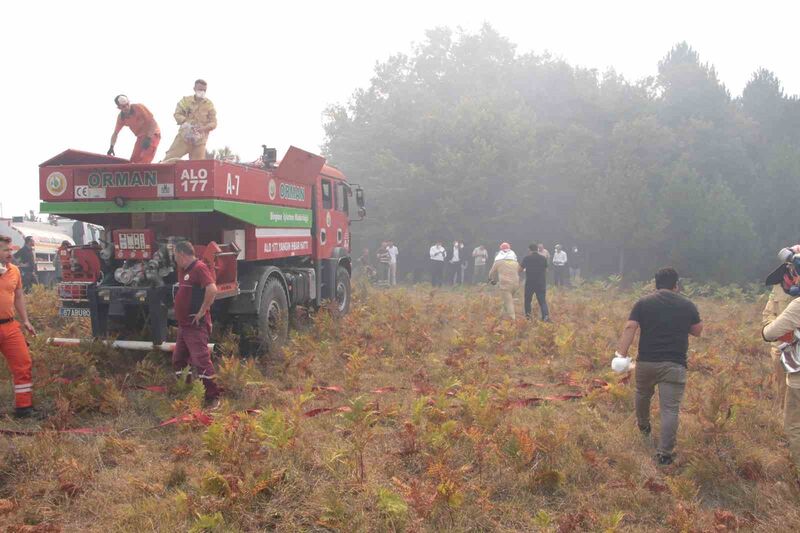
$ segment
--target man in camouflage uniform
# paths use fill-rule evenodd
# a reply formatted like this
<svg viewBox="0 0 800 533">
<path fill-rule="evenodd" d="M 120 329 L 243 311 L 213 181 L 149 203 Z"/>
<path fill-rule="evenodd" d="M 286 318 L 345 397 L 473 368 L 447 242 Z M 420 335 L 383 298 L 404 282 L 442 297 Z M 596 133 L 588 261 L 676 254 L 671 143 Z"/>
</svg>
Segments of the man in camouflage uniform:
<svg viewBox="0 0 800 533">
<path fill-rule="evenodd" d="M 183 97 L 177 105 L 174 115 L 176 123 L 181 127 L 174 141 L 164 157 L 164 161 L 181 158 L 188 153 L 190 160 L 200 160 L 206 158 L 206 146 L 208 134 L 217 127 L 216 113 L 213 103 L 206 96 L 207 83 L 201 79 L 197 79 L 194 86 L 194 95 Z"/>
</svg>

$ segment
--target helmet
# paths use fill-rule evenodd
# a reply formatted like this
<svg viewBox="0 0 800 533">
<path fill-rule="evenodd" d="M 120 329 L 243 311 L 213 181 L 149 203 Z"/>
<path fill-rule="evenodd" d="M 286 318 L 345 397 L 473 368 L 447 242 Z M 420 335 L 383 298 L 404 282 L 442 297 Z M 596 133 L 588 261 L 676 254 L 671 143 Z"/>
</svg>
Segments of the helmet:
<svg viewBox="0 0 800 533">
<path fill-rule="evenodd" d="M 778 252 L 778 257 L 782 264 L 771 273 L 769 275 L 766 280 L 766 285 L 770 286 L 780 284 L 784 292 L 792 296 L 796 296 L 800 295 L 800 252 L 800 246 L 797 245 L 790 248 L 784 248 Z"/>
</svg>

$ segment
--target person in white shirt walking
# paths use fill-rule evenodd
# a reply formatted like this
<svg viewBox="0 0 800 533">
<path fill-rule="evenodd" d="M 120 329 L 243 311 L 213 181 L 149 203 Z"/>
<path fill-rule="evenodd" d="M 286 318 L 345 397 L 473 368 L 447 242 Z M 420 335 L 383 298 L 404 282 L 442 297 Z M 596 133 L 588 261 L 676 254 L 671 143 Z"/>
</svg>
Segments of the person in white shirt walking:
<svg viewBox="0 0 800 533">
<path fill-rule="evenodd" d="M 396 279 L 397 267 L 397 258 L 399 254 L 399 250 L 393 241 L 389 241 L 387 251 L 390 257 L 389 270 L 389 282 L 390 286 L 395 286 L 397 283 Z"/>
<path fill-rule="evenodd" d="M 486 280 L 487 273 L 486 268 L 486 264 L 488 257 L 488 252 L 482 244 L 473 249 L 472 256 L 474 261 L 473 280 L 473 284 L 484 283 Z"/>
<path fill-rule="evenodd" d="M 557 244 L 554 252 L 552 261 L 554 268 L 554 280 L 556 286 L 567 286 L 569 279 L 569 274 L 567 265 L 568 259 L 566 252 L 562 250 L 561 245 Z"/>
<path fill-rule="evenodd" d="M 431 269 L 431 282 L 434 287 L 441 286 L 443 280 L 445 261 L 447 253 L 443 245 L 442 241 L 437 241 L 434 245 L 430 247 L 429 253 Z"/>
</svg>

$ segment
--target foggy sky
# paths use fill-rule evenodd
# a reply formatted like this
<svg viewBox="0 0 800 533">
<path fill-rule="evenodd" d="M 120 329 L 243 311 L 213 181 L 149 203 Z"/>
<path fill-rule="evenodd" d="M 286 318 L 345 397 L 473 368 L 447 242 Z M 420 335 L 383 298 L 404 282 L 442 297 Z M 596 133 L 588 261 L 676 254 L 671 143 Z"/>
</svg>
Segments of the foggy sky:
<svg viewBox="0 0 800 533">
<path fill-rule="evenodd" d="M 262 143 L 278 148 L 279 158 L 291 143 L 317 153 L 323 140 L 322 113 L 328 104 L 345 102 L 356 88 L 368 86 L 375 64 L 398 52 L 410 53 L 414 44 L 425 40 L 425 31 L 441 25 L 476 32 L 485 21 L 517 45 L 518 53 L 547 51 L 574 64 L 604 71 L 610 66 L 630 80 L 656 74 L 657 63 L 677 41 L 685 40 L 712 64 L 734 97 L 738 95 L 755 69 L 763 66 L 776 72 L 788 94 L 800 93 L 800 72 L 796 65 L 798 7 L 792 2 L 729 2 L 539 1 L 515 2 L 430 1 L 246 2 L 238 1 L 181 3 L 145 0 L 125 3 L 79 1 L 6 3 L 0 33 L 3 81 L 0 85 L 0 103 L 3 107 L 0 144 L 4 149 L 2 213 L 6 218 L 38 207 L 38 164 L 69 147 L 106 153 L 116 117 L 113 96 L 125 92 L 133 102 L 144 103 L 155 115 L 163 134 L 156 161 L 162 157 L 178 130 L 171 115 L 179 98 L 191 94 L 193 80 L 199 77 L 209 81 L 208 96 L 217 108 L 219 126 L 210 136 L 208 149 L 230 146 L 245 162 L 257 158 Z M 125 128 L 115 148 L 118 156 L 129 157 L 135 137 Z"/>
</svg>

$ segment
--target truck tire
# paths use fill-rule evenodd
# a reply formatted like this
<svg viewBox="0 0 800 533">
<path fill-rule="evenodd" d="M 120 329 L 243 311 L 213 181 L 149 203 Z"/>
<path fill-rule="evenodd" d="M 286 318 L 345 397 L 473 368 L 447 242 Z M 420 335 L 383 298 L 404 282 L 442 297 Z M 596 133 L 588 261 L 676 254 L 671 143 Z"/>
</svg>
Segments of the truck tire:
<svg viewBox="0 0 800 533">
<path fill-rule="evenodd" d="M 338 266 L 336 273 L 335 304 L 335 311 L 338 316 L 343 316 L 349 312 L 351 299 L 351 287 L 350 276 L 347 270 L 343 266 Z"/>
<path fill-rule="evenodd" d="M 262 291 L 260 307 L 257 320 L 258 334 L 261 346 L 258 352 L 263 353 L 276 354 L 288 339 L 289 323 L 289 314 L 287 297 L 281 282 L 273 277 L 268 279 Z"/>
</svg>

